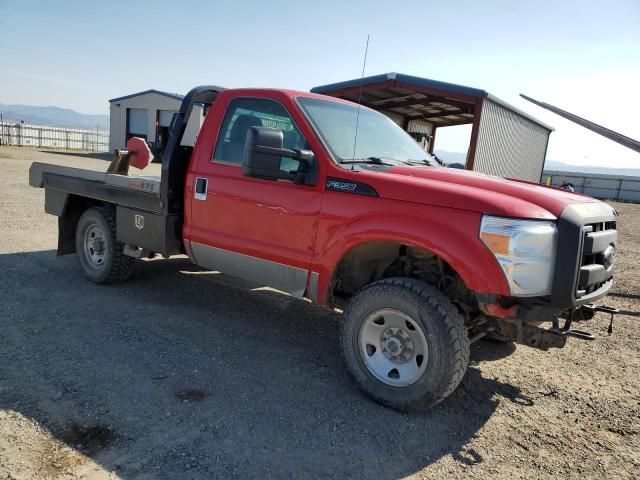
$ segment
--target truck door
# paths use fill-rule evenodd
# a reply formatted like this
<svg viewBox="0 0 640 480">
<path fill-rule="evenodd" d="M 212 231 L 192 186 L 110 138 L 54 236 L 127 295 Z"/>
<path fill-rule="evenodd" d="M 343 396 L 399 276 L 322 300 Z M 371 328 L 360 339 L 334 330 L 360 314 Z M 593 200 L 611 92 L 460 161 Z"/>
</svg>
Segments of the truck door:
<svg viewBox="0 0 640 480">
<path fill-rule="evenodd" d="M 264 180 L 242 176 L 242 167 L 245 139 L 250 126 L 262 126 L 276 128 L 284 132 L 284 147 L 289 148 L 308 149 L 308 143 L 284 106 L 279 101 L 263 98 L 235 98 L 229 102 L 223 117 L 211 158 L 197 162 L 188 178 L 194 182 L 189 223 L 189 238 L 190 256 L 198 265 L 279 289 L 299 297 L 304 294 L 311 262 L 322 195 L 321 182 L 314 186 L 297 185 L 288 181 Z M 288 170 L 296 168 L 296 160 L 282 159 L 282 168 Z"/>
</svg>

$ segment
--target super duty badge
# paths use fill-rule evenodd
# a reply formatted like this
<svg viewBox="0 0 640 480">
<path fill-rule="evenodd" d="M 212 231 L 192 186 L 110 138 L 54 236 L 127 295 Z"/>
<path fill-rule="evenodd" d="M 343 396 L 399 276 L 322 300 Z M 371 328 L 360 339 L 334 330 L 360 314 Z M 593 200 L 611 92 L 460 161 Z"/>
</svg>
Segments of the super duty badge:
<svg viewBox="0 0 640 480">
<path fill-rule="evenodd" d="M 328 180 L 325 187 L 329 190 L 349 191 L 351 192 L 357 190 L 357 184 L 355 183 L 348 182 L 336 180 Z"/>
<path fill-rule="evenodd" d="M 371 186 L 363 183 L 335 178 L 328 178 L 325 185 L 327 191 L 333 191 L 357 194 L 371 196 L 378 196 L 377 191 Z"/>
</svg>

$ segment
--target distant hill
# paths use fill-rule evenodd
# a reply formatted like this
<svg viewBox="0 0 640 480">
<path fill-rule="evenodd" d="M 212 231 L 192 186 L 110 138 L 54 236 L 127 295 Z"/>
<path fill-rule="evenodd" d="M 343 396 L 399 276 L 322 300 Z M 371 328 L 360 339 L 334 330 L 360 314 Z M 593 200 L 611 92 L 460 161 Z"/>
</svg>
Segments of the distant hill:
<svg viewBox="0 0 640 480">
<path fill-rule="evenodd" d="M 640 168 L 613 168 L 590 166 L 581 166 L 568 164 L 561 162 L 547 160 L 545 163 L 545 171 L 550 170 L 568 171 L 569 172 L 586 173 L 601 174 L 623 176 L 636 176 L 640 177 Z"/>
<path fill-rule="evenodd" d="M 68 109 L 51 106 L 43 107 L 39 106 L 17 105 L 10 105 L 0 104 L 0 111 L 5 122 L 15 122 L 24 121 L 24 123 L 51 126 L 72 128 L 95 129 L 97 125 L 102 130 L 109 128 L 109 116 L 98 114 L 84 114 Z"/>
<path fill-rule="evenodd" d="M 554 170 L 581 173 L 586 173 L 601 174 L 623 176 L 636 176 L 640 177 L 640 168 L 612 168 L 592 166 L 574 165 L 556 161 L 548 160 L 545 163 L 545 171 L 550 170 Z M 464 165 L 466 161 L 466 154 L 458 152 L 450 152 L 442 150 L 435 150 L 435 154 L 443 161 L 447 164 L 456 163 L 460 163 Z"/>
</svg>

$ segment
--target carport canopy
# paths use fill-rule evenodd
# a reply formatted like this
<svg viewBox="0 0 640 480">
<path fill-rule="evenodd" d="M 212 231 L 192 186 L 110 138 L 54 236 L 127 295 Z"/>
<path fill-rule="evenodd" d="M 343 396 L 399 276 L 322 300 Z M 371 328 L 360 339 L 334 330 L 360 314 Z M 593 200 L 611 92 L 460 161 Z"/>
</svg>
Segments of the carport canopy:
<svg viewBox="0 0 640 480">
<path fill-rule="evenodd" d="M 471 136 L 467 156 L 466 168 L 473 169 L 475 154 L 478 138 L 483 101 L 488 100 L 495 103 L 514 114 L 543 127 L 550 132 L 553 128 L 483 90 L 451 83 L 397 73 L 388 73 L 314 87 L 310 92 L 322 94 L 348 100 L 387 114 L 406 131 L 410 131 L 410 123 L 427 123 L 431 125 L 428 149 L 433 154 L 436 129 L 442 127 L 472 124 Z"/>
<path fill-rule="evenodd" d="M 403 115 L 406 128 L 410 120 L 426 120 L 436 127 L 468 124 L 473 122 L 475 113 L 479 112 L 479 100 L 489 95 L 486 91 L 469 87 L 397 73 L 389 73 L 315 87 L 310 91 L 352 101 L 382 112 Z"/>
</svg>

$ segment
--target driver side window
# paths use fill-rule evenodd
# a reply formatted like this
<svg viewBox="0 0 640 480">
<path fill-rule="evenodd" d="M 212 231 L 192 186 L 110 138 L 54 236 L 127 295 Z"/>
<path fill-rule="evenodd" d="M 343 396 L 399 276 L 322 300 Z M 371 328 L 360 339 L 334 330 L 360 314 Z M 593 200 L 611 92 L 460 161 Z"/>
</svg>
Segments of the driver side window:
<svg viewBox="0 0 640 480">
<path fill-rule="evenodd" d="M 280 103 L 272 100 L 251 98 L 239 98 L 231 101 L 223 120 L 213 156 L 212 161 L 217 161 L 241 165 L 243 161 L 245 142 L 249 129 L 254 126 L 274 128 L 283 131 L 283 147 L 290 149 L 309 149 L 308 145 L 304 138 L 294 124 L 289 114 Z M 299 164 L 298 160 L 282 157 L 280 169 L 288 172 L 297 169 Z"/>
</svg>

